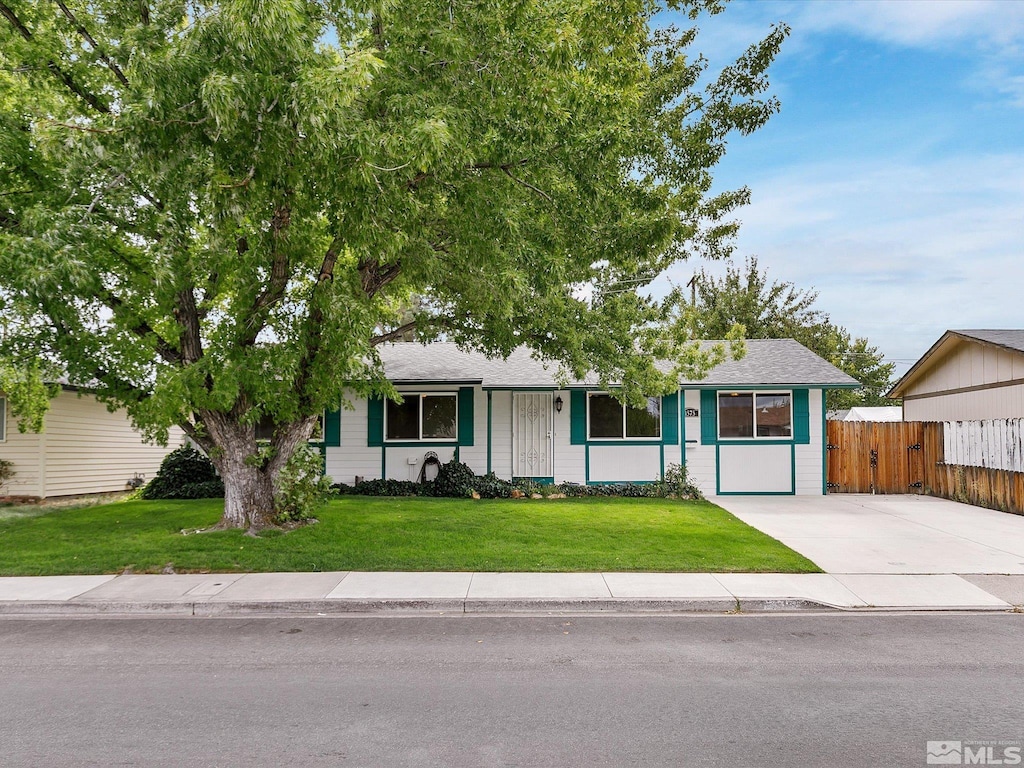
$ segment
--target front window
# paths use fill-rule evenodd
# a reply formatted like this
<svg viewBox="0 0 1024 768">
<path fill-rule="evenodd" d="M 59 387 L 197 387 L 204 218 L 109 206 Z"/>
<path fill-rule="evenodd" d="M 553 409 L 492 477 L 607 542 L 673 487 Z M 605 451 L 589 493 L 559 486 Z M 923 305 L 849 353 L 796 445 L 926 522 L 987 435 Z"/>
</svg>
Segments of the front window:
<svg viewBox="0 0 1024 768">
<path fill-rule="evenodd" d="M 719 436 L 726 439 L 746 438 L 750 439 L 765 438 L 792 438 L 792 421 L 791 392 L 767 393 L 739 392 L 720 392 L 718 396 L 718 414 Z"/>
<path fill-rule="evenodd" d="M 647 398 L 646 406 L 641 408 L 625 406 L 607 393 L 589 393 L 588 398 L 588 426 L 590 439 L 626 439 L 659 438 L 661 422 L 661 398 L 653 397 Z"/>
<path fill-rule="evenodd" d="M 403 402 L 399 403 L 390 400 L 386 401 L 386 436 L 388 440 L 455 440 L 457 436 L 457 396 L 453 394 L 405 394 Z"/>
</svg>

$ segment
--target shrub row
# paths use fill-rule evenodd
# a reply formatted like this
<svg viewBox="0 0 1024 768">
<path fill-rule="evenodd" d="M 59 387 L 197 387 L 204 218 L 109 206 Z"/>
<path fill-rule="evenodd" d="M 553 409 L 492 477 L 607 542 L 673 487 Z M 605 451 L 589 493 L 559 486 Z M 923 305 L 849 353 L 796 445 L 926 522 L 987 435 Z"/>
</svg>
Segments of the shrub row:
<svg viewBox="0 0 1024 768">
<path fill-rule="evenodd" d="M 402 497 L 420 496 L 454 498 L 467 498 L 475 494 L 482 498 L 511 498 L 517 490 L 528 497 L 538 493 L 546 496 L 561 495 L 567 497 L 620 497 L 639 498 L 648 497 L 702 499 L 702 494 L 690 480 L 684 467 L 673 464 L 666 467 L 664 479 L 648 484 L 581 485 L 572 483 L 553 485 L 542 485 L 528 479 L 508 481 L 498 477 L 492 472 L 481 476 L 475 475 L 470 467 L 453 459 L 440 467 L 437 478 L 423 483 L 397 480 L 367 480 L 354 485 L 336 484 L 331 487 L 337 494 Z"/>
</svg>

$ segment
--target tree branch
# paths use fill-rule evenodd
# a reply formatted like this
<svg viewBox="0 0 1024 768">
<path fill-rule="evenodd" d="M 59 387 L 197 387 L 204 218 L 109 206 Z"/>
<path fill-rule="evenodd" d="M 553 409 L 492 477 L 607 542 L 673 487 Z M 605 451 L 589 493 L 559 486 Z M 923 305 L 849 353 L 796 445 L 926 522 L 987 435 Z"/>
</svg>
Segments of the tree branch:
<svg viewBox="0 0 1024 768">
<path fill-rule="evenodd" d="M 101 59 L 122 84 L 127 87 L 129 83 L 123 72 L 109 57 L 103 49 L 78 20 L 74 14 L 66 5 L 62 0 L 55 0 L 57 5 L 72 24 L 81 37 L 87 41 Z"/>
<path fill-rule="evenodd" d="M 381 289 L 396 279 L 401 271 L 401 262 L 397 262 L 382 269 L 380 263 L 375 259 L 360 261 L 358 268 L 361 279 L 361 287 L 368 298 L 374 298 Z"/>
<path fill-rule="evenodd" d="M 504 173 L 515 182 L 531 190 L 543 198 L 548 202 L 553 204 L 552 198 L 546 193 L 530 183 L 516 177 L 512 173 L 508 168 L 503 168 Z"/>
<path fill-rule="evenodd" d="M 203 354 L 198 311 L 196 305 L 193 289 L 190 285 L 178 292 L 175 308 L 173 312 L 175 318 L 182 330 L 181 345 L 181 358 L 183 363 L 187 365 L 195 362 L 201 358 Z"/>
<path fill-rule="evenodd" d="M 52 59 L 47 59 L 47 68 L 65 83 L 67 88 L 97 111 L 106 114 L 110 114 L 110 108 L 95 95 L 86 90 L 82 87 Z M 30 42 L 34 40 L 32 33 L 25 26 L 10 7 L 0 0 L 0 15 L 4 16 L 12 26 L 25 40 Z"/>
<path fill-rule="evenodd" d="M 417 325 L 417 321 L 410 321 L 390 331 L 370 338 L 370 345 L 375 346 L 390 341 L 398 339 L 404 336 L 406 332 L 414 329 Z"/>
<path fill-rule="evenodd" d="M 180 365 L 182 361 L 181 354 L 170 344 L 164 339 L 145 321 L 139 321 L 127 329 L 141 339 L 151 335 L 156 339 L 156 350 L 166 362 L 176 365 Z M 107 289 L 106 291 L 94 293 L 98 300 L 110 309 L 116 316 L 125 306 L 124 301 Z"/>
</svg>

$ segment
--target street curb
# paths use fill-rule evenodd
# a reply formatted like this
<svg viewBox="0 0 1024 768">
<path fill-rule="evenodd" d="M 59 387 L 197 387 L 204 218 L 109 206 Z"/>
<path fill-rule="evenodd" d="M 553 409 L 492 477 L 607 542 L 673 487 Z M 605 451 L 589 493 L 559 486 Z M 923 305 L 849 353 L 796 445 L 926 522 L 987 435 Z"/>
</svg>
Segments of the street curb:
<svg viewBox="0 0 1024 768">
<path fill-rule="evenodd" d="M 92 616 L 181 617 L 282 616 L 341 616 L 355 614 L 384 615 L 390 614 L 453 615 L 547 614 L 552 613 L 605 615 L 742 614 L 763 614 L 807 611 L 845 613 L 912 612 L 975 612 L 998 613 L 1012 612 L 1012 607 L 982 606 L 888 606 L 847 607 L 805 598 L 677 598 L 481 598 L 387 599 L 337 598 L 304 600 L 194 601 L 154 601 L 144 602 L 71 600 L 65 601 L 0 601 L 0 618 L 21 616 L 88 617 Z"/>
<path fill-rule="evenodd" d="M 326 615 L 408 613 L 455 614 L 559 613 L 628 614 L 724 613 L 811 610 L 843 611 L 841 607 L 806 599 L 739 600 L 728 598 L 684 598 L 678 599 L 644 598 L 491 598 L 382 599 L 339 598 L 331 599 L 275 601 L 167 601 L 163 602 L 51 601 L 0 601 L 0 616 L 37 615 L 73 616 L 110 615 L 211 617 L 241 615 Z"/>
</svg>

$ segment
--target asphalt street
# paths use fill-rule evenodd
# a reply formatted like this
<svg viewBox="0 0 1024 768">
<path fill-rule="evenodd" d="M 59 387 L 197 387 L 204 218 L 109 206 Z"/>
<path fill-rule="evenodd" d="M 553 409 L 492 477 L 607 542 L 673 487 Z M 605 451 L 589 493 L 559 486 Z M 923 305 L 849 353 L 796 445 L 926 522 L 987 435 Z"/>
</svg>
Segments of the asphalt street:
<svg viewBox="0 0 1024 768">
<path fill-rule="evenodd" d="M 1024 740 L 1024 614 L 783 615 L 644 617 L 349 617 L 249 619 L 0 619 L 0 766 L 25 766 L 924 766 L 927 740 Z"/>
</svg>

